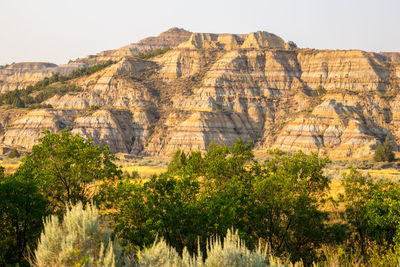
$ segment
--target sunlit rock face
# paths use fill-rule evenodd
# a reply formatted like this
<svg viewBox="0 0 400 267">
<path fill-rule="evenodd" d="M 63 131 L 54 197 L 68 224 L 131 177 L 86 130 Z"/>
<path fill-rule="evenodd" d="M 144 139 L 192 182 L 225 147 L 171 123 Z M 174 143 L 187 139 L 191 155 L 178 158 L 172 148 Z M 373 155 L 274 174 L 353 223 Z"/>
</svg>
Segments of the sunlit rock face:
<svg viewBox="0 0 400 267">
<path fill-rule="evenodd" d="M 182 29 L 173 28 L 155 37 L 149 37 L 137 43 L 114 50 L 106 51 L 59 66 L 49 63 L 17 63 L 0 70 L 0 92 L 23 88 L 55 73 L 66 75 L 75 69 L 110 60 L 118 62 L 91 75 L 68 81 L 80 87 L 83 91 L 53 97 L 42 103 L 50 108 L 36 110 L 3 108 L 0 117 L 0 145 L 30 149 L 41 135 L 44 128 L 58 133 L 63 130 L 69 130 L 95 142 L 100 145 L 108 145 L 113 153 L 119 152 L 136 154 L 169 155 L 180 149 L 187 152 L 193 150 L 206 150 L 211 142 L 223 145 L 232 145 L 238 137 L 255 143 L 255 149 L 277 148 L 291 152 L 301 150 L 308 153 L 314 152 L 334 158 L 369 158 L 381 140 L 388 136 L 396 150 L 400 135 L 400 53 L 369 53 L 357 50 L 333 50 L 291 49 L 280 36 L 263 31 L 246 34 L 226 34 L 192 33 Z M 172 48 L 165 53 L 144 61 L 134 56 L 166 47 Z"/>
</svg>

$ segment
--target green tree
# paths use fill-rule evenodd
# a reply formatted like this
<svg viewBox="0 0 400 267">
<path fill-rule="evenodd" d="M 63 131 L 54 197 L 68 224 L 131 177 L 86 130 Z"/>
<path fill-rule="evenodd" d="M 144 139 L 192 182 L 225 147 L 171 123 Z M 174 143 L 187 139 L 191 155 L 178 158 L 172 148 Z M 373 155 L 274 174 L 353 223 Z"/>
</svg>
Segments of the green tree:
<svg viewBox="0 0 400 267">
<path fill-rule="evenodd" d="M 168 166 L 168 172 L 171 173 L 178 171 L 182 171 L 182 169 L 186 164 L 186 160 L 187 160 L 186 156 L 184 152 L 180 150 L 177 150 L 175 153 Z"/>
<path fill-rule="evenodd" d="M 274 151 L 271 158 L 261 164 L 257 164 L 252 167 L 254 173 L 253 194 L 252 198 L 254 211 L 249 222 L 256 237 L 265 239 L 275 253 L 289 255 L 292 261 L 302 260 L 309 265 L 315 258 L 315 253 L 322 243 L 329 242 L 328 231 L 326 224 L 328 218 L 327 213 L 320 210 L 319 208 L 325 199 L 325 195 L 329 187 L 329 179 L 322 172 L 329 159 L 320 159 L 315 154 L 308 156 L 300 152 L 291 156 L 287 156 L 278 151 Z"/>
<path fill-rule="evenodd" d="M 187 158 L 182 152 L 178 151 L 169 165 L 167 173 L 152 177 L 149 181 L 144 183 L 127 179 L 120 180 L 115 187 L 109 187 L 106 196 L 107 207 L 114 211 L 113 215 L 118 235 L 123 239 L 125 244 L 129 242 L 135 245 L 144 246 L 152 244 L 157 234 L 162 236 L 180 252 L 186 247 L 192 252 L 196 249 L 198 237 L 200 239 L 202 248 L 205 250 L 206 241 L 210 234 L 217 234 L 224 235 L 229 227 L 246 224 L 240 222 L 245 210 L 244 195 L 248 195 L 249 186 L 243 187 L 244 172 L 249 173 L 245 166 L 253 157 L 251 150 L 252 144 L 246 145 L 239 139 L 235 146 L 231 147 L 211 145 L 208 152 L 203 155 L 199 152 L 192 152 Z"/>
<path fill-rule="evenodd" d="M 22 161 L 18 171 L 24 173 L 30 173 L 35 181 L 37 182 L 41 192 L 45 195 L 52 205 L 53 210 L 58 211 L 63 210 L 66 202 L 74 204 L 79 201 L 86 203 L 97 197 L 101 193 L 99 190 L 101 182 L 109 179 L 113 179 L 121 175 L 121 170 L 113 163 L 114 157 L 111 155 L 107 146 L 103 149 L 89 141 L 85 141 L 82 137 L 64 131 L 60 134 L 46 132 L 44 137 L 40 138 L 39 143 L 32 148 L 32 152 L 27 154 Z"/>
<path fill-rule="evenodd" d="M 16 173 L 0 179 L 0 265 L 13 265 L 18 264 L 22 266 L 28 265 L 24 257 L 27 251 L 27 247 L 34 248 L 36 245 L 36 241 L 40 234 L 42 227 L 42 217 L 48 214 L 47 206 L 48 202 L 40 193 L 37 183 L 33 180 L 25 176 L 20 173 Z"/>
<path fill-rule="evenodd" d="M 109 187 L 105 196 L 106 207 L 111 211 L 114 219 L 117 233 L 122 239 L 124 243 L 142 247 L 151 245 L 157 235 L 161 236 L 181 254 L 185 246 L 191 254 L 195 252 L 199 241 L 201 250 L 206 253 L 207 237 L 216 235 L 223 236 L 232 227 L 239 230 L 240 236 L 250 248 L 254 248 L 260 238 L 271 244 L 274 252 L 285 256 L 290 255 L 292 261 L 302 260 L 306 263 L 311 263 L 315 258 L 317 250 L 324 242 L 333 242 L 337 236 L 331 233 L 343 233 L 343 229 L 336 226 L 326 226 L 328 214 L 318 209 L 326 199 L 325 195 L 329 187 L 329 179 L 323 175 L 323 169 L 328 160 L 299 153 L 288 157 L 276 151 L 272 158 L 261 164 L 255 161 L 252 151 L 252 144 L 245 144 L 239 139 L 233 147 L 210 145 L 207 153 L 193 152 L 187 157 L 179 150 L 175 155 L 166 173 L 153 177 L 144 183 L 127 179 L 119 180 L 115 186 Z"/>
<path fill-rule="evenodd" d="M 400 183 L 382 180 L 372 180 L 372 178 L 363 175 L 354 169 L 351 169 L 349 173 L 343 177 L 342 182 L 345 189 L 342 199 L 345 205 L 346 219 L 350 226 L 351 234 L 350 244 L 355 248 L 360 247 L 360 255 L 366 257 L 371 249 L 374 250 L 379 247 L 383 250 L 389 251 L 395 246 L 400 246 Z M 371 247 L 374 243 L 377 247 Z M 396 257 L 400 256 L 398 253 Z"/>
<path fill-rule="evenodd" d="M 2 166 L 0 166 L 0 182 L 2 182 L 5 177 L 5 168 Z"/>
<path fill-rule="evenodd" d="M 107 203 L 106 207 L 113 211 L 112 215 L 115 223 L 115 229 L 117 233 L 124 245 L 132 245 L 141 247 L 151 245 L 154 241 L 157 235 L 163 236 L 167 242 L 176 246 L 178 250 L 182 251 L 183 247 L 188 246 L 191 250 L 195 247 L 198 236 L 206 221 L 202 220 L 203 215 L 201 206 L 197 196 L 199 189 L 197 182 L 186 178 L 175 178 L 164 174 L 159 176 L 154 176 L 144 184 L 137 180 L 123 179 L 114 187 L 109 187 L 107 193 Z"/>
<path fill-rule="evenodd" d="M 395 159 L 395 155 L 394 155 L 392 146 L 391 145 L 388 137 L 386 137 L 385 140 L 386 141 L 382 144 L 381 142 L 377 147 L 374 156 L 374 161 L 378 162 L 385 161 L 390 162 L 394 160 Z"/>
</svg>

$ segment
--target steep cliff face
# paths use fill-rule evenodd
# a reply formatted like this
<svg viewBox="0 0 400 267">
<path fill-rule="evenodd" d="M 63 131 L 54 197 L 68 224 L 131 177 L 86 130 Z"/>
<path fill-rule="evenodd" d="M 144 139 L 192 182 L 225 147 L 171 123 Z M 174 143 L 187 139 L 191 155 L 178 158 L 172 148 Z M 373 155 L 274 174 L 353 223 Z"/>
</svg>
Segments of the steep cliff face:
<svg viewBox="0 0 400 267">
<path fill-rule="evenodd" d="M 151 37 L 117 50 L 107 51 L 71 63 L 88 65 L 108 59 L 119 59 L 117 63 L 91 75 L 68 81 L 82 88 L 82 92 L 56 96 L 43 103 L 53 108 L 33 110 L 28 113 L 19 112 L 0 117 L 1 145 L 29 148 L 34 144 L 44 128 L 54 131 L 71 130 L 102 145 L 108 144 L 112 152 L 143 154 L 172 154 L 176 149 L 189 150 L 205 150 L 212 141 L 218 144 L 232 145 L 237 138 L 254 141 L 257 149 L 277 148 L 287 151 L 315 152 L 335 158 L 370 158 L 377 144 L 388 135 L 396 149 L 400 136 L 400 66 L 397 53 L 369 53 L 357 50 L 330 50 L 292 49 L 278 36 L 265 32 L 256 32 L 248 34 L 225 34 L 191 33 L 181 29 L 174 28 L 156 37 Z M 136 59 L 135 54 L 167 46 L 174 48 L 166 53 L 147 60 Z M 28 68 L 18 68 L 19 72 L 32 72 L 61 67 L 36 65 Z"/>
</svg>

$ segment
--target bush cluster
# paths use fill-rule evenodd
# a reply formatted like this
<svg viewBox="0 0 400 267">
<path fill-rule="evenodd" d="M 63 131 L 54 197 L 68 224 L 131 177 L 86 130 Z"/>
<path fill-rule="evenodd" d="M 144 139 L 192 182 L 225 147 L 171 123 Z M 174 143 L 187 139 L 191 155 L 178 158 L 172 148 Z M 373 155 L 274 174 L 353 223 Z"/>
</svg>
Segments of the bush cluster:
<svg viewBox="0 0 400 267">
<path fill-rule="evenodd" d="M 184 248 L 182 256 L 162 238 L 154 242 L 152 246 L 139 252 L 137 262 L 141 266 L 157 266 L 164 267 L 169 266 L 192 267 L 210 267 L 219 266 L 223 267 L 238 266 L 258 267 L 267 266 L 273 267 L 284 266 L 302 266 L 302 264 L 292 264 L 289 262 L 284 262 L 280 259 L 272 255 L 268 247 L 260 244 L 255 250 L 250 250 L 246 247 L 245 242 L 241 239 L 237 230 L 235 231 L 228 229 L 225 237 L 221 240 L 218 236 L 209 238 L 207 249 L 207 257 L 205 260 L 200 250 L 192 255 Z"/>
<path fill-rule="evenodd" d="M 113 240 L 111 236 L 112 232 L 107 228 L 99 214 L 98 210 L 95 205 L 87 204 L 85 208 L 83 203 L 79 202 L 77 204 L 67 208 L 62 222 L 60 222 L 58 217 L 53 215 L 45 219 L 43 232 L 39 239 L 37 247 L 34 252 L 34 258 L 30 261 L 33 266 L 108 266 L 113 267 L 123 265 L 122 249 L 116 239 Z"/>
<path fill-rule="evenodd" d="M 181 254 L 185 248 L 191 253 L 195 252 L 199 242 L 202 253 L 206 253 L 207 238 L 211 235 L 223 236 L 230 227 L 238 229 L 249 248 L 255 248 L 259 239 L 264 239 L 278 256 L 289 256 L 293 262 L 301 260 L 311 263 L 315 258 L 317 250 L 323 242 L 333 242 L 337 239 L 336 234 L 340 232 L 339 227 L 326 225 L 328 214 L 318 209 L 324 199 L 324 194 L 328 188 L 328 178 L 323 175 L 322 170 L 328 159 L 319 159 L 316 155 L 310 156 L 300 153 L 290 156 L 284 155 L 277 151 L 273 152 L 270 159 L 263 163 L 255 162 L 251 144 L 245 144 L 239 140 L 233 147 L 211 145 L 207 153 L 193 152 L 188 156 L 179 151 L 175 154 L 166 173 L 153 177 L 145 183 L 128 180 L 121 180 L 113 187 L 109 187 L 104 196 L 103 203 L 108 210 L 115 210 L 111 214 L 115 222 L 115 228 L 125 246 L 128 242 L 143 246 L 150 245 L 159 234 Z"/>
<path fill-rule="evenodd" d="M 210 145 L 208 152 L 193 151 L 189 154 L 177 151 L 170 163 L 166 172 L 144 180 L 123 173 L 114 163 L 107 146 L 103 148 L 70 133 L 54 134 L 47 132 L 23 159 L 17 172 L 6 175 L 0 167 L 0 265 L 28 266 L 27 253 L 33 251 L 30 262 L 39 266 L 53 265 L 62 266 L 121 266 L 122 263 L 139 266 L 271 266 L 299 262 L 307 266 L 314 264 L 322 266 L 347 266 L 356 264 L 371 266 L 395 266 L 400 256 L 400 182 L 372 180 L 353 169 L 342 178 L 343 192 L 336 199 L 328 198 L 330 181 L 323 173 L 328 160 L 299 152 L 291 155 L 275 150 L 265 162 L 259 162 L 254 159 L 251 143 L 245 144 L 239 139 L 233 147 Z M 341 220 L 334 222 L 324 207 L 329 201 L 344 208 Z M 113 240 L 108 224 L 119 241 Z"/>
</svg>

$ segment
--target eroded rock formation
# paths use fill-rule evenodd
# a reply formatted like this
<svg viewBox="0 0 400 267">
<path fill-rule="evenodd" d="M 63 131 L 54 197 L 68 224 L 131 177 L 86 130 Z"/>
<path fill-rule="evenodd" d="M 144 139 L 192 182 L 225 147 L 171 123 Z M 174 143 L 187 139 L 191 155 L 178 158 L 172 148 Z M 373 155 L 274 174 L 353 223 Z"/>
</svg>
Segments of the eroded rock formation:
<svg viewBox="0 0 400 267">
<path fill-rule="evenodd" d="M 266 32 L 256 32 L 248 34 L 225 34 L 191 33 L 181 29 L 173 28 L 157 37 L 151 37 L 119 49 L 102 52 L 96 55 L 76 60 L 65 66 L 57 66 L 46 64 L 16 64 L 0 71 L 0 92 L 21 88 L 54 73 L 59 73 L 111 59 L 119 62 L 93 74 L 69 81 L 82 88 L 82 92 L 56 96 L 42 103 L 53 107 L 31 111 L 20 109 L 11 112 L 3 107 L 0 123 L 0 145 L 30 148 L 40 135 L 43 128 L 58 132 L 65 129 L 92 139 L 100 145 L 108 144 L 112 152 L 140 154 L 170 154 L 179 149 L 186 151 L 195 149 L 205 150 L 212 141 L 218 144 L 232 145 L 237 138 L 254 141 L 257 149 L 278 148 L 287 151 L 315 152 L 335 158 L 361 158 L 370 157 L 378 142 L 389 136 L 395 148 L 400 140 L 400 57 L 398 53 L 369 53 L 357 50 L 333 50 L 291 49 L 279 36 Z M 137 59 L 135 55 L 165 47 L 173 48 L 166 53 L 147 60 Z"/>
</svg>

